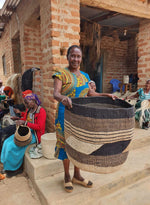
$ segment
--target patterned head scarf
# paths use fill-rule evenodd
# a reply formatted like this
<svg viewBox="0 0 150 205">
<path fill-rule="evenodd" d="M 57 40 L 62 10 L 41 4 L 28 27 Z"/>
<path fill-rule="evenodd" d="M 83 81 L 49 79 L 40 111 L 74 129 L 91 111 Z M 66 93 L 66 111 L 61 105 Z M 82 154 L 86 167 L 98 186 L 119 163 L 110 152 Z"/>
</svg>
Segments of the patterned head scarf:
<svg viewBox="0 0 150 205">
<path fill-rule="evenodd" d="M 11 87 L 7 86 L 4 88 L 4 92 L 7 91 L 8 91 L 8 94 L 6 94 L 10 97 L 8 98 L 11 98 L 11 96 L 13 93 L 13 91 Z"/>
<path fill-rule="evenodd" d="M 35 101 L 38 106 L 42 103 L 41 102 L 37 96 L 36 94 L 32 93 L 28 94 L 24 97 L 24 99 L 31 100 L 35 100 Z"/>
</svg>

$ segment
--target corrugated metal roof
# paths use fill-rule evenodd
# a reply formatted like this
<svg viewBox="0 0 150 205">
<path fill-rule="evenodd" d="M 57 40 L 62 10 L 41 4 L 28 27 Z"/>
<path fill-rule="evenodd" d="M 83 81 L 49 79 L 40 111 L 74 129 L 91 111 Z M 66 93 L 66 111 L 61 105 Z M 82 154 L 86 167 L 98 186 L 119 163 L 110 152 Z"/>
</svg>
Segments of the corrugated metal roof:
<svg viewBox="0 0 150 205">
<path fill-rule="evenodd" d="M 1 37 L 4 30 L 5 26 L 11 18 L 11 16 L 14 12 L 16 9 L 18 5 L 21 0 L 6 0 L 2 8 L 1 10 L 0 8 L 0 37 Z"/>
<path fill-rule="evenodd" d="M 87 6 L 82 6 L 81 4 L 80 11 L 81 21 L 88 21 L 92 23 L 96 23 L 101 25 L 102 36 L 103 35 L 112 35 L 113 31 L 116 30 L 117 30 L 120 38 L 122 38 L 122 36 L 128 38 L 128 37 L 130 38 L 138 33 L 139 29 L 139 24 L 141 20 L 142 19 L 134 16 L 125 15 L 117 12 L 105 10 Z"/>
</svg>

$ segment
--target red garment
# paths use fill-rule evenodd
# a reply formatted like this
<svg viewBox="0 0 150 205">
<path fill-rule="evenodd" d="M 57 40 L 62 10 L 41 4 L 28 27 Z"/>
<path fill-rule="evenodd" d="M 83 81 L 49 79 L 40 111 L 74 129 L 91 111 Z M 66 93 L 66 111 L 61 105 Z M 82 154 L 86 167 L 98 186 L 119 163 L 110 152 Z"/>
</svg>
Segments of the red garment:
<svg viewBox="0 0 150 205">
<path fill-rule="evenodd" d="M 23 92 L 22 93 L 23 98 L 25 98 L 28 94 L 32 94 L 32 90 L 26 90 Z"/>
<path fill-rule="evenodd" d="M 46 112 L 40 105 L 37 110 L 33 116 L 34 123 L 27 122 L 26 126 L 27 124 L 27 126 L 35 131 L 35 134 L 38 139 L 38 143 L 42 142 L 41 141 L 41 137 L 45 132 L 46 115 Z M 26 111 L 23 118 L 20 119 L 26 121 L 28 112 L 28 110 L 26 110 Z"/>
<path fill-rule="evenodd" d="M 25 112 L 21 112 L 21 118 L 23 118 L 25 114 Z"/>
<path fill-rule="evenodd" d="M 8 91 L 8 94 L 7 94 L 9 97 L 10 99 L 13 93 L 13 91 L 11 87 L 7 86 L 6 85 L 3 91 L 5 91 L 3 92 Z"/>
</svg>

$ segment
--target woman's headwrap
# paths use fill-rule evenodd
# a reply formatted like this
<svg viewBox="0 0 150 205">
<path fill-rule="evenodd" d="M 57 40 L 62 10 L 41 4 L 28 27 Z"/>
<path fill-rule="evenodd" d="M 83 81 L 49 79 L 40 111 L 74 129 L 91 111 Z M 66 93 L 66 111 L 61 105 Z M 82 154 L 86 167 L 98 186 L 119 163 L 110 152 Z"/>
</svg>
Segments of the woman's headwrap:
<svg viewBox="0 0 150 205">
<path fill-rule="evenodd" d="M 22 93 L 24 97 L 24 99 L 27 99 L 27 100 L 35 100 L 36 104 L 39 106 L 41 104 L 41 101 L 39 99 L 36 94 L 33 93 L 33 94 L 31 90 L 27 90 Z M 27 92 L 26 91 L 27 91 Z M 26 93 L 25 92 L 26 92 Z"/>
<path fill-rule="evenodd" d="M 11 96 L 13 93 L 13 91 L 11 87 L 7 86 L 4 88 L 4 92 L 7 91 L 9 91 L 7 95 L 9 96 L 10 99 L 11 97 Z"/>
<path fill-rule="evenodd" d="M 24 90 L 26 91 L 22 92 L 22 97 L 25 98 L 27 96 L 25 95 L 32 94 L 32 90 Z"/>
</svg>

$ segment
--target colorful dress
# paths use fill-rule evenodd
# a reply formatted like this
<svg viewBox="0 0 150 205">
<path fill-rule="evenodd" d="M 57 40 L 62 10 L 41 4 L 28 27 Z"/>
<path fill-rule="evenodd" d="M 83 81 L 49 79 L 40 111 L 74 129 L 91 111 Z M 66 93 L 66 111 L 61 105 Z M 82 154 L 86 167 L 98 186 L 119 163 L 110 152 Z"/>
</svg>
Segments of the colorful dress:
<svg viewBox="0 0 150 205">
<path fill-rule="evenodd" d="M 62 81 L 62 90 L 61 94 L 70 97 L 86 97 L 89 90 L 88 82 L 90 81 L 89 75 L 81 71 L 79 72 L 82 73 L 78 76 L 75 74 L 70 72 L 68 68 L 66 68 L 59 72 L 55 73 L 53 76 L 54 79 L 56 77 Z M 63 160 L 68 158 L 66 154 L 65 147 L 64 127 L 64 116 L 65 106 L 60 102 L 57 107 L 56 114 L 55 127 L 56 125 L 56 133 L 57 139 L 55 151 L 55 157 L 59 159 Z"/>
<path fill-rule="evenodd" d="M 139 100 L 136 104 L 135 107 L 136 109 L 135 114 L 135 118 L 138 122 L 139 120 L 140 126 L 141 128 L 145 128 L 145 123 L 149 123 L 150 119 L 150 108 L 146 107 L 147 108 L 142 107 L 141 104 L 144 100 L 150 100 L 150 92 L 148 93 L 144 93 L 144 92 L 143 88 L 140 88 L 137 92 L 139 95 Z"/>
</svg>

